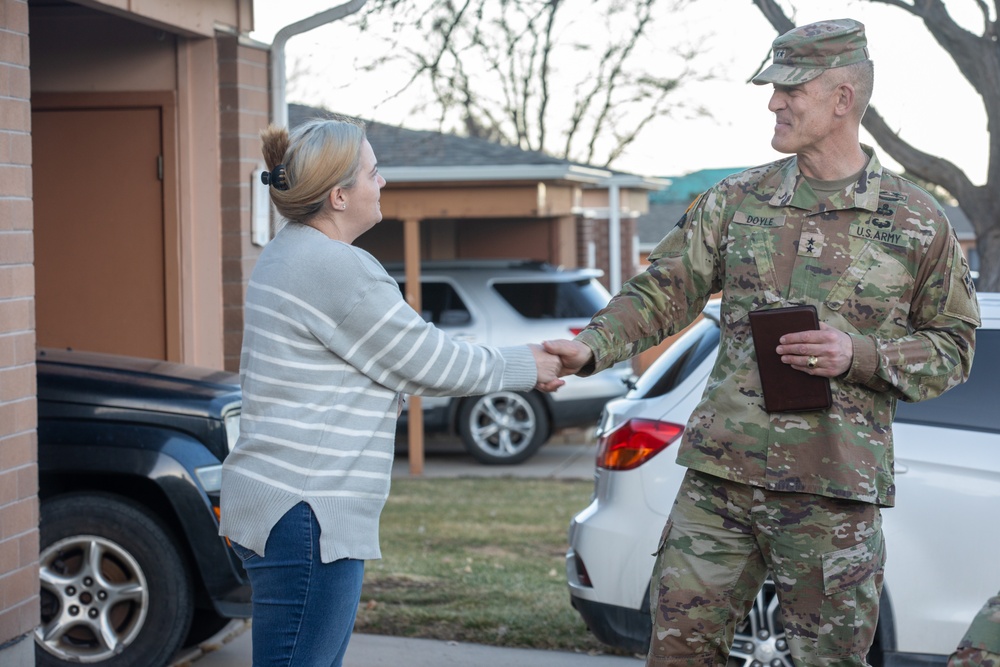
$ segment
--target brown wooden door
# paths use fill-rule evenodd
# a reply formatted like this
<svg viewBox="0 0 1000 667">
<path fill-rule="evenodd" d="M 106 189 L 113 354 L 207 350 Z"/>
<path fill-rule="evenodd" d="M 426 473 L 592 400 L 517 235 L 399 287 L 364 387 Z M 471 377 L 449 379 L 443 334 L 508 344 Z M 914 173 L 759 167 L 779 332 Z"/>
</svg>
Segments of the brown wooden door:
<svg viewBox="0 0 1000 667">
<path fill-rule="evenodd" d="M 164 256 L 164 194 L 158 163 L 161 153 L 161 111 L 157 108 L 35 110 L 32 115 L 36 302 L 36 331 L 39 345 L 167 359 Z"/>
</svg>

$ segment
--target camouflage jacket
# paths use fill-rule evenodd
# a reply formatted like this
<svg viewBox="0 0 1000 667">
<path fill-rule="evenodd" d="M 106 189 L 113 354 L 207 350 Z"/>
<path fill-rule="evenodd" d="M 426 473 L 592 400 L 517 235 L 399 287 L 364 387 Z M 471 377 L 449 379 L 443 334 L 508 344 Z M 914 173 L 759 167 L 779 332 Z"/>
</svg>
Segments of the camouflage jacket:
<svg viewBox="0 0 1000 667">
<path fill-rule="evenodd" d="M 963 653 L 976 652 L 990 654 L 993 665 L 1000 664 L 1000 592 L 997 595 L 989 599 L 976 616 L 959 645 L 956 653 L 949 663 L 949 667 L 955 664 L 954 658 L 959 656 Z M 963 664 L 985 664 L 985 660 L 968 661 Z"/>
<path fill-rule="evenodd" d="M 968 378 L 980 314 L 968 266 L 942 208 L 930 194 L 882 167 L 871 148 L 864 147 L 871 158 L 858 181 L 828 198 L 817 196 L 791 157 L 733 175 L 703 194 L 652 252 L 648 270 L 630 280 L 577 338 L 592 349 L 595 362 L 580 373 L 598 372 L 675 334 L 696 318 L 711 295 L 722 291 L 720 352 L 701 401 L 689 420 L 677 459 L 682 465 L 734 481 L 771 489 L 853 499 L 888 506 L 894 505 L 892 424 L 896 400 L 916 401 L 934 397 Z M 851 335 L 855 355 L 849 372 L 831 381 L 834 405 L 827 411 L 767 414 L 764 409 L 747 313 L 758 308 L 814 304 L 822 321 Z"/>
</svg>

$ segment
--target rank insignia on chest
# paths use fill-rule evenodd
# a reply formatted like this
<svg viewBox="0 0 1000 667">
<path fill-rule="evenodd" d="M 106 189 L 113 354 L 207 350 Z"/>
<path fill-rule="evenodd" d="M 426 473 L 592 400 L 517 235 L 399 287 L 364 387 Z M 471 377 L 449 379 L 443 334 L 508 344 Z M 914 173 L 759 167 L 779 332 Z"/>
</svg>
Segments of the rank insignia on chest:
<svg viewBox="0 0 1000 667">
<path fill-rule="evenodd" d="M 800 236 L 798 243 L 798 255 L 809 257 L 820 257 L 824 244 L 824 235 L 819 232 L 810 232 L 804 231 Z"/>
</svg>

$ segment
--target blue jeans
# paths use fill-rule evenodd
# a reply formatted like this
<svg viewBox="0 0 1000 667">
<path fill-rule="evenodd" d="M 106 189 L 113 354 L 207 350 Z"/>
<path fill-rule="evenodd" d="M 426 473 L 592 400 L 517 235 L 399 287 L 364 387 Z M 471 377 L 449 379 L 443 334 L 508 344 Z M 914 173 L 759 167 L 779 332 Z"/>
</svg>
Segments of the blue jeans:
<svg viewBox="0 0 1000 667">
<path fill-rule="evenodd" d="M 341 667 L 355 620 L 362 586 L 364 560 L 343 559 L 329 563 L 321 563 L 319 541 L 320 527 L 309 505 L 303 502 L 290 509 L 274 527 L 269 535 L 263 557 L 235 543 L 233 548 L 242 560 L 252 586 L 252 635 L 253 667 Z"/>
</svg>

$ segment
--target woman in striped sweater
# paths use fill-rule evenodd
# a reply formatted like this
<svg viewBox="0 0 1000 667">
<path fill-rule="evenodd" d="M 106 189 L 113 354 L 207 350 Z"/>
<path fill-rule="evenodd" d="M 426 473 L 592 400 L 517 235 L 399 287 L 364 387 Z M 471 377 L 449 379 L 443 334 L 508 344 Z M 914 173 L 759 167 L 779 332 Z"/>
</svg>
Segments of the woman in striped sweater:
<svg viewBox="0 0 1000 667">
<path fill-rule="evenodd" d="M 362 124 L 347 120 L 316 120 L 291 132 L 273 126 L 262 132 L 263 152 L 269 171 L 263 175 L 277 210 L 287 221 L 259 257 L 247 288 L 241 366 L 243 401 L 239 440 L 223 466 L 220 533 L 230 538 L 248 573 L 253 591 L 253 666 L 341 666 L 356 615 L 365 560 L 379 558 L 378 520 L 389 491 L 396 425 L 403 394 L 458 395 L 558 387 L 558 360 L 534 345 L 495 349 L 456 341 L 426 322 L 404 301 L 396 283 L 370 254 L 351 244 L 382 218 L 378 200 L 384 183 Z"/>
</svg>

